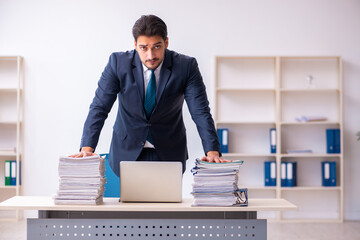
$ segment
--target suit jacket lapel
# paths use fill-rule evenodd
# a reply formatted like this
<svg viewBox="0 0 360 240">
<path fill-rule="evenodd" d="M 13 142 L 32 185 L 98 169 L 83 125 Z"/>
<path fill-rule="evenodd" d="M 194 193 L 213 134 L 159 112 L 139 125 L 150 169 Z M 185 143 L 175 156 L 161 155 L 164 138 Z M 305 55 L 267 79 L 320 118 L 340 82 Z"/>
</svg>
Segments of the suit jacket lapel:
<svg viewBox="0 0 360 240">
<path fill-rule="evenodd" d="M 157 104 L 156 105 L 158 104 L 162 95 L 166 85 L 169 79 L 171 74 L 171 70 L 172 64 L 171 58 L 168 50 L 166 50 L 163 64 L 161 70 L 160 74 L 159 85 L 157 90 L 156 99 Z"/>
<path fill-rule="evenodd" d="M 142 104 L 144 101 L 145 92 L 144 91 L 144 78 L 142 64 L 137 52 L 135 50 L 135 55 L 132 63 L 133 65 L 133 70 L 132 68 L 134 78 L 139 91 L 140 96 Z"/>
</svg>

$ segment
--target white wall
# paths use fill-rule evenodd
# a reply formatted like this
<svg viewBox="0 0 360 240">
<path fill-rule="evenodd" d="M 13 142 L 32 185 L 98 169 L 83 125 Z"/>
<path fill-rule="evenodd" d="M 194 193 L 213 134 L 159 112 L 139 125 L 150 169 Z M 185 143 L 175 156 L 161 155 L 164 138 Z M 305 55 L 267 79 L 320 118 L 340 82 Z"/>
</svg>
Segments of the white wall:
<svg viewBox="0 0 360 240">
<path fill-rule="evenodd" d="M 360 175 L 360 142 L 356 142 L 355 134 L 360 128 L 360 80 L 360 1 L 354 0 L 196 0 L 169 1 L 169 0 L 106 1 L 84 0 L 72 1 L 68 0 L 40 1 L 13 0 L 13 1 L 0 0 L 0 55 L 22 55 L 25 59 L 25 143 L 23 167 L 23 194 L 28 195 L 49 195 L 55 193 L 58 184 L 57 167 L 58 155 L 77 152 L 79 146 L 83 124 L 99 78 L 111 52 L 133 49 L 131 30 L 133 23 L 143 14 L 157 14 L 168 24 L 170 44 L 169 48 L 197 58 L 206 85 L 211 103 L 213 102 L 214 62 L 214 55 L 341 55 L 344 61 L 344 91 L 345 219 L 360 219 L 359 189 Z M 188 169 L 192 166 L 194 158 L 202 156 L 202 149 L 199 137 L 185 107 L 186 111 L 185 117 L 189 142 L 190 159 L 188 163 Z M 115 112 L 113 111 L 103 130 L 97 152 L 108 152 Z M 187 171 L 184 178 L 185 182 L 184 196 L 189 197 L 191 177 Z"/>
</svg>

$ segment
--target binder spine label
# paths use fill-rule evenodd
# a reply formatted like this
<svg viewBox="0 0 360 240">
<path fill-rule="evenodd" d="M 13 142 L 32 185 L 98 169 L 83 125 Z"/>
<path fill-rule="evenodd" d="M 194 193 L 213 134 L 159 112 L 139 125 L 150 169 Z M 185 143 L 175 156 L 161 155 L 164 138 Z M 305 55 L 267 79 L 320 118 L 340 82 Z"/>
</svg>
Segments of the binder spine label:
<svg viewBox="0 0 360 240">
<path fill-rule="evenodd" d="M 272 153 L 276 153 L 276 130 L 275 128 L 271 128 L 270 131 L 270 152 Z"/>
<path fill-rule="evenodd" d="M 5 177 L 10 177 L 10 162 L 5 162 Z"/>
<path fill-rule="evenodd" d="M 287 166 L 287 179 L 289 179 L 289 180 L 293 179 L 293 172 L 292 163 L 288 163 Z"/>
<path fill-rule="evenodd" d="M 276 166 L 275 162 L 271 162 L 270 167 L 270 177 L 271 179 L 275 179 L 276 177 Z"/>
<path fill-rule="evenodd" d="M 293 187 L 297 185 L 297 182 L 296 177 L 297 179 L 296 172 L 296 162 L 287 162 L 286 166 L 287 186 L 289 187 Z"/>
<path fill-rule="evenodd" d="M 225 146 L 229 145 L 228 144 L 228 131 L 227 130 L 223 130 L 222 133 L 222 144 Z"/>
<path fill-rule="evenodd" d="M 330 179 L 330 168 L 329 163 L 325 163 L 324 166 L 324 178 L 326 179 Z"/>
</svg>

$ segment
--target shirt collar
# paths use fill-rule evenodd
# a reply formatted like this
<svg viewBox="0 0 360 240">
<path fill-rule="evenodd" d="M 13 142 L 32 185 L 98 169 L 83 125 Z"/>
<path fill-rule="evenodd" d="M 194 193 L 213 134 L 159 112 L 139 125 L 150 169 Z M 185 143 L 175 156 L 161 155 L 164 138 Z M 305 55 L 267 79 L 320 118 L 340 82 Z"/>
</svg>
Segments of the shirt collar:
<svg viewBox="0 0 360 240">
<path fill-rule="evenodd" d="M 157 68 L 156 68 L 154 72 L 157 72 L 155 73 L 160 72 L 161 68 L 163 64 L 163 60 Z M 146 67 L 147 66 L 142 63 L 143 69 L 143 73 L 146 73 L 149 69 L 150 71 L 150 69 Z"/>
</svg>

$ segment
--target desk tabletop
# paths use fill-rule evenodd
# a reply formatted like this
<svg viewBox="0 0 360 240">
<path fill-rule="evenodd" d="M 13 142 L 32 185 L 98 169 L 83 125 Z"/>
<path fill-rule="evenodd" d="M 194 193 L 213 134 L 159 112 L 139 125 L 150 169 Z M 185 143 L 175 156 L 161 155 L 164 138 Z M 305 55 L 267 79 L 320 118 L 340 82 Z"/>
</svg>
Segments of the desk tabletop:
<svg viewBox="0 0 360 240">
<path fill-rule="evenodd" d="M 97 205 L 55 205 L 54 201 L 52 197 L 44 196 L 16 196 L 0 203 L 0 210 L 37 210 L 60 211 L 140 211 L 145 212 L 160 211 L 191 212 L 228 211 L 232 212 L 237 211 L 278 211 L 297 210 L 297 207 L 293 204 L 284 199 L 248 199 L 249 203 L 247 207 L 193 207 L 191 206 L 193 199 L 185 199 L 180 203 L 127 203 L 119 202 L 117 198 L 104 198 L 103 204 Z"/>
</svg>

